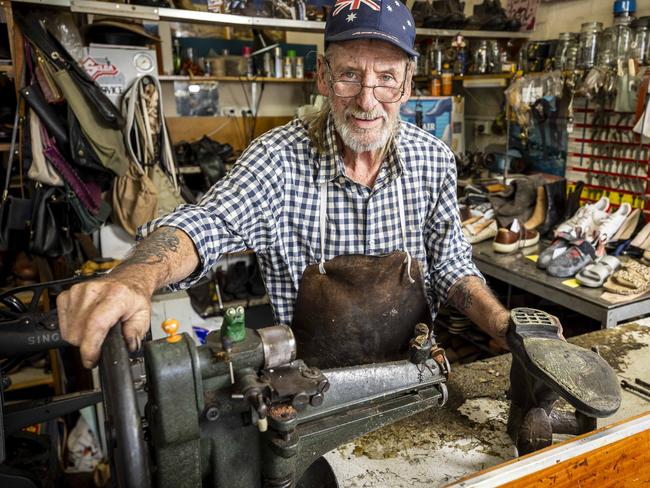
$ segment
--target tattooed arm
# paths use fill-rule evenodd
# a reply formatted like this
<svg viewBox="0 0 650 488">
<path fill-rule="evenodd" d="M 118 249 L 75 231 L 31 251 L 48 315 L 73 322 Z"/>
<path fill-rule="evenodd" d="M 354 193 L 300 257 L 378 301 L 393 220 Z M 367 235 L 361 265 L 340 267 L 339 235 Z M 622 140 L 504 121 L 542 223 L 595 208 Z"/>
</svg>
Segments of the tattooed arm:
<svg viewBox="0 0 650 488">
<path fill-rule="evenodd" d="M 79 346 L 84 367 L 92 367 L 98 360 L 102 343 L 111 327 L 121 320 L 125 338 L 131 350 L 137 350 L 142 339 L 148 331 L 150 322 L 151 297 L 156 290 L 171 283 L 179 281 L 191 274 L 199 264 L 198 254 L 191 239 L 182 231 L 169 227 L 161 227 L 138 244 L 130 256 L 109 274 L 102 277 L 77 284 L 57 297 L 57 310 L 62 337 L 72 344 Z"/>
<path fill-rule="evenodd" d="M 452 305 L 460 312 L 467 316 L 485 332 L 498 341 L 501 346 L 505 346 L 505 334 L 507 330 L 509 312 L 499 301 L 481 279 L 475 276 L 467 276 L 457 281 L 450 289 L 448 295 L 448 304 Z"/>
</svg>

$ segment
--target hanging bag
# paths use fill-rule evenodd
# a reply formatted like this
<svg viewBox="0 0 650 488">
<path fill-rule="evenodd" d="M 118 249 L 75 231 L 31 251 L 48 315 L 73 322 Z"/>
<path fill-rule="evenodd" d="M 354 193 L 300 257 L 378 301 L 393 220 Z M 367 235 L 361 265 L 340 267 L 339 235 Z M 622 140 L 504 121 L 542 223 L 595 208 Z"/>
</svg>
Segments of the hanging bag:
<svg viewBox="0 0 650 488">
<path fill-rule="evenodd" d="M 42 136 L 43 130 L 39 119 L 35 112 L 30 109 L 29 113 L 30 141 L 32 157 L 32 161 L 28 171 L 28 177 L 32 180 L 47 185 L 57 187 L 62 187 L 64 183 L 60 175 L 44 156 L 44 148 L 42 140 Z"/>
<path fill-rule="evenodd" d="M 62 188 L 45 186 L 39 184 L 36 188 L 33 200 L 34 202 L 32 216 L 30 220 L 30 228 L 29 251 L 34 254 L 50 257 L 57 257 L 69 254 L 73 251 L 74 246 L 70 223 L 70 209 L 66 197 L 66 192 Z"/>
</svg>

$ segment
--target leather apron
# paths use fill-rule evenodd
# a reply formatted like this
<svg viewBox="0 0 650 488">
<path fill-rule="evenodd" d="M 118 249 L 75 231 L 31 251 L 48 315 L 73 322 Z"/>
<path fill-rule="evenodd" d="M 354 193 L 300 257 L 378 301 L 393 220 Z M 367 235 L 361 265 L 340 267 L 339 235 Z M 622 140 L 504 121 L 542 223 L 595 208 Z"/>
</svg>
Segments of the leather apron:
<svg viewBox="0 0 650 488">
<path fill-rule="evenodd" d="M 299 289 L 292 322 L 292 327 L 297 343 L 297 357 L 305 361 L 306 365 L 323 369 L 396 360 L 405 358 L 415 325 L 420 322 L 431 325 L 431 317 L 424 291 L 424 283 L 418 261 L 412 259 L 406 248 L 406 228 L 401 179 L 397 178 L 399 217 L 404 251 L 395 251 L 387 255 L 371 256 L 356 254 L 338 256 L 328 261 L 324 260 L 328 181 L 320 186 L 319 214 L 321 263 L 309 265 L 305 268 Z"/>
</svg>

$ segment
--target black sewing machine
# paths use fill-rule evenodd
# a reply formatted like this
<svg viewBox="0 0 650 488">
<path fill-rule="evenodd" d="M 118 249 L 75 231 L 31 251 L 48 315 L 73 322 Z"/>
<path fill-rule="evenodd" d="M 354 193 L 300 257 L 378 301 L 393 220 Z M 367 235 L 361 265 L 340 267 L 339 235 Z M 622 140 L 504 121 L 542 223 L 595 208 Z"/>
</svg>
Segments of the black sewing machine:
<svg viewBox="0 0 650 488">
<path fill-rule="evenodd" d="M 103 391 L 78 393 L 58 398 L 5 406 L 0 427 L 0 464 L 4 459 L 4 437 L 27 425 L 95 403 L 102 394 L 107 417 L 106 432 L 113 481 L 119 487 L 187 487 L 206 486 L 235 488 L 299 486 L 305 488 L 337 486 L 334 476 L 322 455 L 356 437 L 423 410 L 445 404 L 449 365 L 442 350 L 433 343 L 426 325 L 416 327 L 407 360 L 319 371 L 299 361 L 291 329 L 282 325 L 251 331 L 234 321 L 208 335 L 206 344 L 198 347 L 189 336 L 177 334 L 174 322 L 164 324 L 169 337 L 144 343 L 144 378 L 132 371 L 142 371 L 142 360 L 130 360 L 118 325 L 112 329 L 103 347 L 100 368 Z M 546 313 L 530 309 L 514 309 L 508 338 L 516 361 L 511 376 L 514 386 L 509 431 L 522 452 L 550 445 L 552 432 L 582 433 L 595 427 L 595 418 L 613 414 L 621 402 L 615 374 L 597 354 L 565 343 L 556 337 L 557 328 Z M 4 345 L 5 330 L 11 329 L 13 352 L 0 346 L 0 359 L 16 353 L 37 331 L 55 327 L 47 320 L 29 320 L 29 334 L 22 334 L 14 316 L 14 324 L 0 323 L 0 345 Z M 552 409 L 560 394 L 578 410 L 576 416 L 557 415 Z M 0 486 L 31 486 L 14 484 L 0 472 Z M 552 370 L 557 357 L 563 357 L 562 372 Z"/>
</svg>

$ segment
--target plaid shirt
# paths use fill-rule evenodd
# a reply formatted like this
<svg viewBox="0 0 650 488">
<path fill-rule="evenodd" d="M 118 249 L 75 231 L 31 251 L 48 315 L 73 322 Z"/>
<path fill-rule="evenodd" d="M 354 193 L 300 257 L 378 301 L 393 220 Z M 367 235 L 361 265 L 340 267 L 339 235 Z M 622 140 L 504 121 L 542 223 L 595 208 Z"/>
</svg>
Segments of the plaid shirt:
<svg viewBox="0 0 650 488">
<path fill-rule="evenodd" d="M 347 177 L 336 143 L 334 126 L 330 115 L 323 154 L 319 154 L 310 141 L 305 123 L 298 119 L 268 132 L 252 142 L 229 173 L 209 190 L 197 205 L 182 205 L 174 212 L 149 223 L 140 230 L 143 236 L 162 226 L 179 227 L 193 240 L 201 260 L 200 268 L 188 278 L 170 287 L 175 290 L 184 289 L 195 283 L 216 265 L 222 254 L 249 249 L 255 250 L 277 323 L 290 324 L 299 287 L 305 266 L 318 262 L 321 257 L 318 212 L 320 182 L 329 181 L 325 259 L 345 254 L 378 255 L 404 249 L 400 228 L 397 198 L 396 178 L 402 177 L 408 252 L 424 266 L 425 288 L 433 318 L 442 302 L 446 301 L 448 290 L 459 278 L 470 275 L 482 276 L 472 261 L 471 247 L 462 235 L 456 199 L 456 171 L 452 153 L 441 141 L 413 125 L 403 122 L 397 137 L 397 150 L 388 154 L 372 189 L 357 183 Z"/>
</svg>

